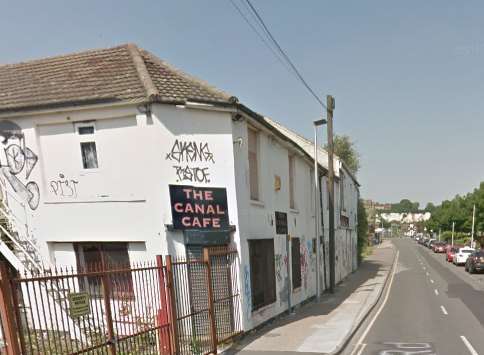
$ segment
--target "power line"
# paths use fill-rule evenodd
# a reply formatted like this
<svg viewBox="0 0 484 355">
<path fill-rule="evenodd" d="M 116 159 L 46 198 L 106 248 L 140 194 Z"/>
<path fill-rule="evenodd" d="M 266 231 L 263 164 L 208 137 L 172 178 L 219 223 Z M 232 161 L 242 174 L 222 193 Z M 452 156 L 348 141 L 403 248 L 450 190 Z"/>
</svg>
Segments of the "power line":
<svg viewBox="0 0 484 355">
<path fill-rule="evenodd" d="M 265 45 L 274 55 L 277 59 L 286 69 L 290 71 L 290 69 L 287 64 L 270 44 L 257 29 L 250 21 L 244 13 L 240 8 L 234 1 L 235 0 L 230 0 L 232 4 L 237 11 L 242 17 L 245 21 L 252 29 L 257 35 Z M 250 15 L 254 16 L 251 12 Z"/>
<path fill-rule="evenodd" d="M 249 0 L 245 0 L 249 6 L 252 11 L 255 15 L 269 37 L 272 42 L 285 59 L 301 82 L 315 99 L 325 108 L 327 107 L 323 102 L 309 85 L 300 73 L 299 71 L 282 48 L 269 30 L 265 23 L 257 11 Z"/>
</svg>

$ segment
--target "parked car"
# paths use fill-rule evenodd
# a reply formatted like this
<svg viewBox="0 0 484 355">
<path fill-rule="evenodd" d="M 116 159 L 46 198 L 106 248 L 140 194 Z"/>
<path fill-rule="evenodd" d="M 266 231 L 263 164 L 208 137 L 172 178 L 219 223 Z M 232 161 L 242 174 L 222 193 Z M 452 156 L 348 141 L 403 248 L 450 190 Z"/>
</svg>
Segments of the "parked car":
<svg viewBox="0 0 484 355">
<path fill-rule="evenodd" d="M 469 247 L 460 247 L 462 248 L 458 248 L 458 249 L 454 255 L 453 259 L 453 263 L 457 266 L 460 265 L 464 265 L 468 258 L 470 254 L 471 254 L 475 251 L 473 248 Z"/>
<path fill-rule="evenodd" d="M 445 253 L 446 249 L 445 249 L 447 244 L 444 242 L 436 242 L 432 244 L 432 249 L 434 253 Z"/>
<path fill-rule="evenodd" d="M 484 270 L 484 250 L 480 250 L 476 251 L 469 256 L 466 262 L 465 266 L 465 270 L 472 274 L 476 272 L 480 272 Z"/>
<path fill-rule="evenodd" d="M 430 250 L 431 249 L 433 245 L 436 241 L 436 239 L 429 239 L 428 244 L 427 242 L 427 246 Z"/>
<path fill-rule="evenodd" d="M 450 245 L 450 248 L 447 249 L 446 258 L 447 261 L 449 262 L 453 262 L 453 259 L 455 254 L 458 250 L 459 246 L 454 246 Z"/>
</svg>

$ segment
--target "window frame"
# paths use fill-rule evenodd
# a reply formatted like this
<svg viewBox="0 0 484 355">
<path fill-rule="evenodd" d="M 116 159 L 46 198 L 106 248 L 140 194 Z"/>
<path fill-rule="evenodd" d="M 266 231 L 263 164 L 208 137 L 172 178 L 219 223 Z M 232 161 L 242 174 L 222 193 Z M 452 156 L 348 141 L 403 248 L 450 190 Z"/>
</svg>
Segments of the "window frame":
<svg viewBox="0 0 484 355">
<path fill-rule="evenodd" d="M 295 193 L 296 178 L 295 174 L 296 168 L 295 170 L 296 159 L 294 154 L 289 153 L 288 156 L 288 180 L 289 204 L 289 208 L 293 210 L 297 210 L 297 206 L 296 202 Z"/>
<path fill-rule="evenodd" d="M 248 137 L 247 142 L 248 161 L 249 183 L 249 196 L 251 201 L 260 203 L 262 201 L 261 196 L 261 190 L 260 181 L 261 183 L 260 174 L 260 131 L 254 127 L 249 125 L 247 127 L 247 133 Z M 253 196 L 252 192 L 253 186 L 252 180 L 251 165 L 251 153 L 255 153 L 255 165 L 256 173 L 255 171 L 256 187 L 256 195 L 258 196 Z M 251 151 L 251 146 L 249 143 L 250 139 L 249 138 L 251 132 L 255 135 L 255 147 L 254 151 Z"/>
<path fill-rule="evenodd" d="M 97 129 L 95 121 L 85 121 L 83 122 L 77 122 L 74 124 L 75 132 L 78 138 L 81 160 L 80 165 L 82 172 L 94 172 L 100 170 L 100 162 L 98 149 L 97 138 Z M 88 168 L 84 167 L 84 159 L 82 145 L 84 143 L 94 143 L 96 154 L 96 159 L 97 167 L 93 168 Z M 80 134 L 79 129 L 85 127 L 93 127 L 93 133 L 89 134 Z"/>
<path fill-rule="evenodd" d="M 121 245 L 125 247 L 127 259 L 127 264 L 110 265 L 114 268 L 125 268 L 130 269 L 129 252 L 129 242 L 74 242 L 74 247 L 77 269 L 83 272 L 89 273 L 98 271 L 103 272 L 112 269 L 106 259 L 106 255 L 110 250 L 105 250 L 107 245 Z M 103 298 L 101 281 L 99 275 L 93 275 L 92 277 L 88 276 L 83 276 L 78 278 L 79 287 L 80 291 L 87 292 L 94 298 Z M 130 272 L 127 278 L 124 274 L 113 273 L 109 275 L 111 280 L 117 277 L 128 283 L 126 290 L 117 290 L 115 284 L 117 282 L 111 283 L 111 299 L 119 299 L 134 298 L 134 291 L 132 275 Z M 100 264 L 89 268 L 86 264 L 84 248 L 89 248 L 87 247 L 96 248 L 100 256 Z M 95 285 L 91 284 L 91 280 L 94 280 Z"/>
</svg>

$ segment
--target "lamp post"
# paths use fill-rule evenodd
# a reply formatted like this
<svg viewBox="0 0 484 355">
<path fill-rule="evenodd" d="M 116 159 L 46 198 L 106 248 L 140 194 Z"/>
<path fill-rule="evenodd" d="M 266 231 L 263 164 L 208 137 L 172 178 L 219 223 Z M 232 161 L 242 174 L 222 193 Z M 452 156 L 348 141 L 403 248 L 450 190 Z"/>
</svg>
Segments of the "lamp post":
<svg viewBox="0 0 484 355">
<path fill-rule="evenodd" d="M 319 225 L 320 227 L 319 219 L 320 215 L 319 208 L 320 207 L 319 200 L 320 195 L 319 190 L 318 156 L 317 128 L 327 123 L 326 119 L 320 119 L 313 122 L 314 130 L 314 196 L 314 201 L 315 223 L 316 249 L 316 296 L 318 303 L 320 300 L 321 287 L 320 274 L 320 240 Z"/>
</svg>

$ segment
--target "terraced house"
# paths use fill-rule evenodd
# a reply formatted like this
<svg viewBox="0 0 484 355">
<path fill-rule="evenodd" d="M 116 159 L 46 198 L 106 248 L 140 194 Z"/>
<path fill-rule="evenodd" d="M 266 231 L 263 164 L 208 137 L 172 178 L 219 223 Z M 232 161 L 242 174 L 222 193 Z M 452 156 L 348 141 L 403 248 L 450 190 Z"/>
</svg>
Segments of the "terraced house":
<svg viewBox="0 0 484 355">
<path fill-rule="evenodd" d="M 313 146 L 311 142 L 274 121 L 255 112 L 232 96 L 188 75 L 132 43 L 112 48 L 89 51 L 14 64 L 0 66 L 0 157 L 4 223 L 0 251 L 12 268 L 20 272 L 31 272 L 45 265 L 68 265 L 76 268 L 100 261 L 112 264 L 152 260 L 160 253 L 194 259 L 201 258 L 205 247 L 230 247 L 237 251 L 237 273 L 231 277 L 240 295 L 240 303 L 231 305 L 232 317 L 239 318 L 245 331 L 316 295 L 316 247 L 314 198 L 320 199 L 322 208 L 321 283 L 326 288 L 328 271 L 327 154 L 320 148 L 321 192 L 314 196 Z M 356 269 L 356 237 L 358 182 L 341 161 L 335 159 L 337 282 Z M 190 276 L 192 299 L 197 277 L 205 276 L 192 272 Z"/>
</svg>

